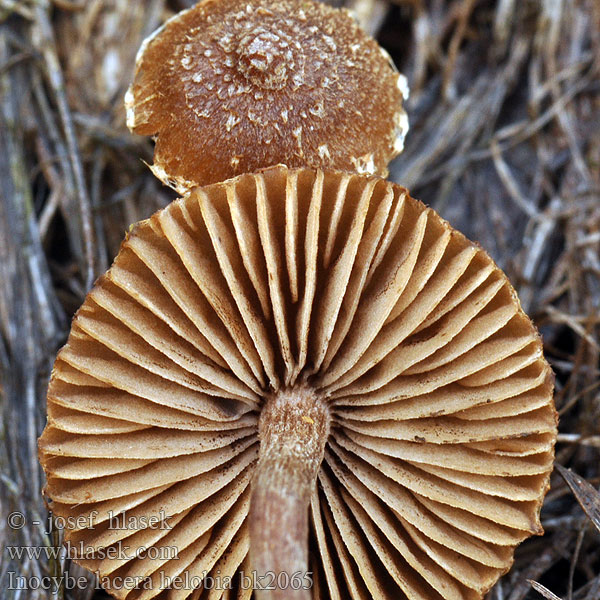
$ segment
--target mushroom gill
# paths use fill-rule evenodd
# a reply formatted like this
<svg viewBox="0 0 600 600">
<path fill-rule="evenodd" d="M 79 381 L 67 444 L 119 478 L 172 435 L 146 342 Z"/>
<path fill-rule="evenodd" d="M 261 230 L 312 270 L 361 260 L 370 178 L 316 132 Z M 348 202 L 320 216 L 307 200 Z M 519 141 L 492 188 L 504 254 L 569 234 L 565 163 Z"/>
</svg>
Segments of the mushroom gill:
<svg viewBox="0 0 600 600">
<path fill-rule="evenodd" d="M 194 190 L 132 229 L 108 273 L 100 278 L 75 317 L 68 342 L 57 357 L 48 393 L 48 424 L 39 442 L 53 512 L 72 525 L 65 533 L 81 564 L 99 575 L 101 583 L 118 599 L 251 598 L 252 568 L 266 573 L 280 557 L 289 587 L 271 598 L 479 599 L 511 565 L 515 545 L 540 530 L 539 513 L 552 466 L 556 429 L 552 377 L 536 330 L 521 309 L 513 288 L 488 255 L 397 185 L 366 175 L 279 166 Z M 297 564 L 310 571 L 310 590 L 290 590 Z"/>
</svg>

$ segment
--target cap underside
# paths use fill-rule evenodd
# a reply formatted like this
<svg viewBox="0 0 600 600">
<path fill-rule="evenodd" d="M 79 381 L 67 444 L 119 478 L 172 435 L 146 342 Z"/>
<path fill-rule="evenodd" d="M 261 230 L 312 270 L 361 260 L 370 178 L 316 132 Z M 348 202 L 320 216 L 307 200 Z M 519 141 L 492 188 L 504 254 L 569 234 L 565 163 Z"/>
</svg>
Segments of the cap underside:
<svg viewBox="0 0 600 600">
<path fill-rule="evenodd" d="M 96 552 L 77 561 L 101 575 L 104 585 L 118 598 L 217 598 L 216 591 L 159 588 L 170 577 L 233 576 L 247 570 L 249 486 L 258 454 L 257 419 L 266 393 L 300 384 L 312 386 L 331 404 L 332 426 L 311 507 L 310 545 L 315 597 L 456 600 L 480 598 L 511 565 L 515 545 L 540 529 L 539 512 L 552 466 L 556 426 L 551 374 L 533 325 L 523 313 L 511 285 L 489 256 L 397 185 L 371 176 L 278 167 L 193 191 L 134 228 L 109 271 L 99 280 L 75 318 L 69 339 L 56 360 L 48 395 L 48 425 L 39 443 L 54 514 L 86 523 L 67 532 L 67 538 Z M 132 548 L 178 548 L 178 559 L 123 556 L 105 556 L 120 544 Z M 115 584 L 125 576 L 138 576 L 139 589 L 126 590 Z M 121 529 L 111 527 L 110 515 L 120 515 L 137 526 Z M 142 526 L 142 517 L 154 517 L 164 524 L 166 528 Z M 226 598 L 250 598 L 238 583 Z"/>
</svg>

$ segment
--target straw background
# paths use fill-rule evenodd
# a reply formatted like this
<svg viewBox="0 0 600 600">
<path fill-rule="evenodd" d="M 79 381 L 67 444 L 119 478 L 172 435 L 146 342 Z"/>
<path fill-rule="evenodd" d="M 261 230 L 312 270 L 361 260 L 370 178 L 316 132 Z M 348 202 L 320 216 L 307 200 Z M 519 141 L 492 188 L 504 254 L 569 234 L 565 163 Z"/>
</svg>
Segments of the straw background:
<svg viewBox="0 0 600 600">
<path fill-rule="evenodd" d="M 487 250 L 518 290 L 523 306 L 543 335 L 546 355 L 556 374 L 556 405 L 561 417 L 556 462 L 579 474 L 581 479 L 555 473 L 541 516 L 546 536 L 529 540 L 518 548 L 513 569 L 490 591 L 489 600 L 596 600 L 600 599 L 600 293 L 600 4 L 593 0 L 350 0 L 341 4 L 355 10 L 365 29 L 380 41 L 409 80 L 411 95 L 407 108 L 411 125 L 404 152 L 390 166 L 390 176 Z M 65 342 L 70 320 L 95 278 L 108 268 L 128 227 L 166 205 L 175 195 L 156 180 L 143 161 L 152 162 L 152 142 L 128 133 L 122 99 L 132 77 L 135 54 L 142 40 L 173 13 L 191 4 L 185 0 L 0 0 L 0 411 L 0 595 L 7 600 L 65 598 L 80 600 L 106 597 L 92 587 L 66 592 L 10 590 L 16 573 L 27 577 L 84 573 L 61 559 L 14 559 L 8 547 L 51 546 L 59 540 L 48 532 L 36 440 L 44 425 L 46 385 L 57 349 Z M 16 510 L 27 517 L 24 528 L 11 528 L 5 517 Z"/>
</svg>

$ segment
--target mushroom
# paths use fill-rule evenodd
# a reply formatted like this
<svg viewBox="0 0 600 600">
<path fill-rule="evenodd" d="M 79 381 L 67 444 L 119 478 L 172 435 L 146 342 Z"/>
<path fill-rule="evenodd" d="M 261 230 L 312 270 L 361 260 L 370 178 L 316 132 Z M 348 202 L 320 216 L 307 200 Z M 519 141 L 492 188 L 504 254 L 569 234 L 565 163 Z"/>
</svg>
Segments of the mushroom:
<svg viewBox="0 0 600 600">
<path fill-rule="evenodd" d="M 176 15 L 144 42 L 138 54 L 134 81 L 126 96 L 128 125 L 134 133 L 156 136 L 153 172 L 158 178 L 182 194 L 192 187 L 222 181 L 239 174 L 278 164 L 320 167 L 387 175 L 387 163 L 402 150 L 408 123 L 401 101 L 408 93 L 406 78 L 396 71 L 388 54 L 356 24 L 348 11 L 333 8 L 313 0 L 206 0 Z"/>
<path fill-rule="evenodd" d="M 133 228 L 109 271 L 99 279 L 75 317 L 68 341 L 57 357 L 48 392 L 48 423 L 39 443 L 52 510 L 67 526 L 66 537 L 82 565 L 98 573 L 103 586 L 119 599 L 250 598 L 253 585 L 271 583 L 274 591 L 256 591 L 257 599 L 356 598 L 439 600 L 478 600 L 511 565 L 516 544 L 541 531 L 539 513 L 552 467 L 556 429 L 552 376 L 537 331 L 521 309 L 513 287 L 487 254 L 401 187 L 371 175 L 277 166 L 194 190 Z"/>
</svg>

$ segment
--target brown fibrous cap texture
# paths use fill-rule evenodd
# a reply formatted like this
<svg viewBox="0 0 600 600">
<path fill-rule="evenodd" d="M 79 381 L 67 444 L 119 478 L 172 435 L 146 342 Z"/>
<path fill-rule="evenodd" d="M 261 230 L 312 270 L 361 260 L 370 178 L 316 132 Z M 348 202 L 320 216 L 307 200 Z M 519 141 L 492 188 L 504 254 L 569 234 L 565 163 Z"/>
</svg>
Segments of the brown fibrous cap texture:
<svg viewBox="0 0 600 600">
<path fill-rule="evenodd" d="M 66 536 L 84 567 L 99 573 L 103 585 L 117 598 L 220 598 L 222 592 L 200 586 L 204 575 L 234 578 L 225 598 L 250 598 L 238 574 L 250 570 L 250 496 L 261 443 L 274 444 L 294 430 L 294 418 L 303 437 L 292 460 L 302 460 L 302 441 L 327 436 L 310 501 L 309 553 L 313 597 L 442 600 L 478 600 L 511 565 L 516 544 L 541 530 L 539 514 L 552 467 L 556 429 L 552 376 L 537 331 L 521 309 L 513 287 L 489 256 L 401 187 L 372 176 L 279 166 L 195 190 L 132 229 L 110 270 L 99 279 L 75 317 L 68 341 L 57 357 L 48 391 L 48 424 L 40 440 L 40 458 L 47 475 L 52 510 L 68 524 Z M 261 423 L 277 423 L 278 401 L 286 406 L 281 428 L 260 439 Z M 308 410 L 294 411 L 294 394 L 300 389 Z"/>
<path fill-rule="evenodd" d="M 126 98 L 129 128 L 139 134 L 156 136 L 153 172 L 165 183 L 183 193 L 195 185 L 215 183 L 242 173 L 282 163 L 291 167 L 310 166 L 386 175 L 388 162 L 401 151 L 408 124 L 401 102 L 407 93 L 406 79 L 395 70 L 389 56 L 359 28 L 348 12 L 311 0 L 206 0 L 172 18 L 143 44 L 138 55 L 135 78 Z"/>
</svg>

